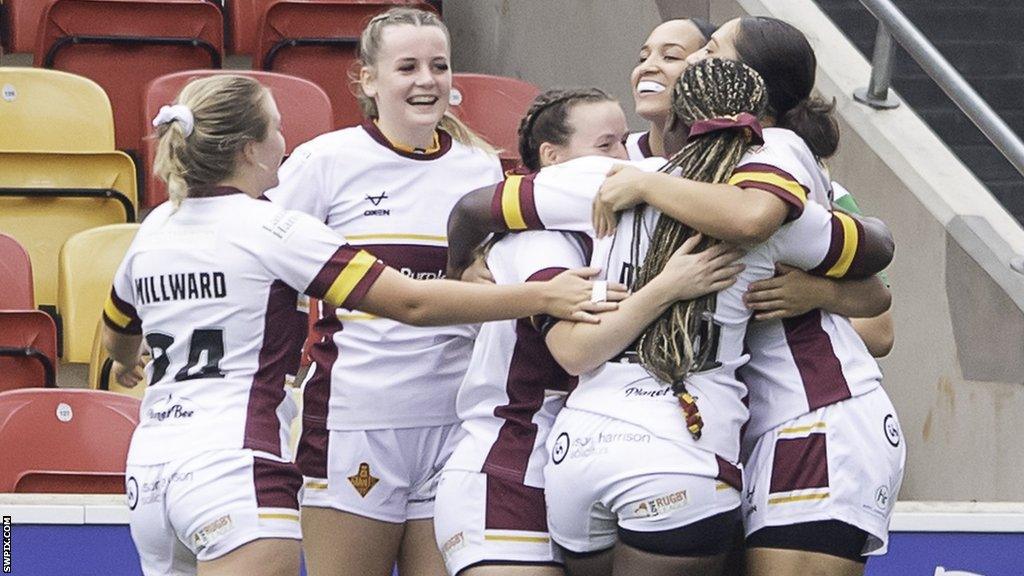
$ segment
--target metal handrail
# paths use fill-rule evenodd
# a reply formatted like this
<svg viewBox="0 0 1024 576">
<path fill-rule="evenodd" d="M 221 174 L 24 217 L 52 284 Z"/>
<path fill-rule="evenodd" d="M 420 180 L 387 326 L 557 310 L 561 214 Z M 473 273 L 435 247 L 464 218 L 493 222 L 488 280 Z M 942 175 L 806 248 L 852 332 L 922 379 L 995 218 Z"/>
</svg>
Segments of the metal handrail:
<svg viewBox="0 0 1024 576">
<path fill-rule="evenodd" d="M 890 38 L 880 47 L 880 42 L 876 40 L 876 48 L 873 59 L 871 85 L 865 90 L 859 90 L 855 96 L 857 100 L 874 107 L 883 108 L 892 106 L 879 105 L 887 100 L 888 82 L 893 67 L 894 49 L 884 46 L 894 38 L 985 135 L 1018 171 L 1024 176 L 1024 144 L 1011 129 L 938 51 L 934 46 L 906 16 L 889 0 L 860 0 L 861 4 L 879 21 L 879 41 L 883 35 Z"/>
</svg>

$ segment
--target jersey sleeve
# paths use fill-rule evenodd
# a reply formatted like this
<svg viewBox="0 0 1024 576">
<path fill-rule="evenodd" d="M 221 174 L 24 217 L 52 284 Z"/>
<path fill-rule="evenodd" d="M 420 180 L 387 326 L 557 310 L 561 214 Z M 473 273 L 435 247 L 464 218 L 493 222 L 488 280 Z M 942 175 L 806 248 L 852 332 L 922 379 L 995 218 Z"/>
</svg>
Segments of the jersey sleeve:
<svg viewBox="0 0 1024 576">
<path fill-rule="evenodd" d="M 555 230 L 594 233 L 591 217 L 593 201 L 610 169 L 617 164 L 627 164 L 648 172 L 656 172 L 665 161 L 661 158 L 652 158 L 637 162 L 631 162 L 605 157 L 584 157 L 543 169 L 539 172 L 527 175 L 512 175 L 497 186 L 491 205 L 492 218 L 497 225 L 511 231 L 532 230 Z"/>
<path fill-rule="evenodd" d="M 355 309 L 386 266 L 367 251 L 348 245 L 343 237 L 310 216 L 294 211 L 274 211 L 260 226 L 261 240 L 258 244 L 259 256 L 270 273 L 306 295 L 323 300 L 332 306 Z"/>
<path fill-rule="evenodd" d="M 132 252 L 130 248 L 117 270 L 113 279 L 111 291 L 104 305 L 102 316 L 104 323 L 111 329 L 117 332 L 128 335 L 138 335 L 142 333 L 141 320 L 135 307 L 133 286 L 129 273 Z"/>
<path fill-rule="evenodd" d="M 874 229 L 867 229 L 860 221 L 845 213 L 828 210 L 813 202 L 807 204 L 799 218 L 784 226 L 770 239 L 775 260 L 806 270 L 811 274 L 835 279 L 844 278 L 864 278 L 880 272 L 891 260 L 891 237 Z"/>
<path fill-rule="evenodd" d="M 278 170 L 279 184 L 265 193 L 266 197 L 279 206 L 308 214 L 321 221 L 326 221 L 329 210 L 327 199 L 330 189 L 327 185 L 329 174 L 323 160 L 314 154 L 309 142 L 295 149 L 291 155 Z"/>
<path fill-rule="evenodd" d="M 526 232 L 506 239 L 495 245 L 488 257 L 488 264 L 499 284 L 513 284 L 534 281 L 546 281 L 569 269 L 588 265 L 593 251 L 593 242 L 590 236 L 582 233 L 560 232 Z M 537 330 L 545 334 L 558 320 L 543 314 L 532 318 L 531 325 Z"/>
</svg>

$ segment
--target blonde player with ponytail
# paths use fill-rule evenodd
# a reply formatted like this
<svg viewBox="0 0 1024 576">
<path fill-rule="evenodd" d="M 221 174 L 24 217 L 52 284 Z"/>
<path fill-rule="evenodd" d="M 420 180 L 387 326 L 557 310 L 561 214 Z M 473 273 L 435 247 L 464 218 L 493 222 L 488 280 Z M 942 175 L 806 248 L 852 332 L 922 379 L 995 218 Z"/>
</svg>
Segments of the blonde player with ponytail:
<svg viewBox="0 0 1024 576">
<path fill-rule="evenodd" d="M 303 518 L 307 564 L 312 575 L 388 576 L 396 562 L 403 576 L 442 574 L 445 568 L 434 540 L 432 523 L 435 486 L 439 472 L 452 449 L 450 437 L 458 425 L 454 399 L 470 358 L 476 329 L 470 326 L 424 329 L 324 305 L 317 327 L 320 340 L 311 351 L 314 365 L 304 386 L 303 430 L 296 459 L 304 475 Z M 503 175 L 493 149 L 451 115 L 448 109 L 452 85 L 449 31 L 434 13 L 397 7 L 370 20 L 361 36 L 359 46 L 360 67 L 355 88 L 366 117 L 361 125 L 323 135 L 297 148 L 280 170 L 281 185 L 267 194 L 273 202 L 309 213 L 383 261 L 416 279 L 444 277 L 447 250 L 446 223 L 453 204 L 466 192 L 501 180 Z"/>
<path fill-rule="evenodd" d="M 141 226 L 113 280 L 113 287 L 104 309 L 104 343 L 114 361 L 113 374 L 122 385 L 134 386 L 140 378 L 135 369 L 143 341 L 153 354 L 146 367 L 149 384 L 127 458 L 126 487 L 132 535 L 146 576 L 173 574 L 276 576 L 299 573 L 299 492 L 303 479 L 289 452 L 288 432 L 295 408 L 285 390 L 285 378 L 296 370 L 306 319 L 295 307 L 299 291 L 336 307 L 352 308 L 421 326 L 484 321 L 545 313 L 568 317 L 596 310 L 591 302 L 592 284 L 570 274 L 549 282 L 502 286 L 479 286 L 441 280 L 417 281 L 405 277 L 309 216 L 257 199 L 277 182 L 277 169 L 285 150 L 278 109 L 269 91 L 251 78 L 223 74 L 188 83 L 173 106 L 165 106 L 154 121 L 160 139 L 155 170 L 169 185 L 172 200 L 156 208 Z"/>
</svg>

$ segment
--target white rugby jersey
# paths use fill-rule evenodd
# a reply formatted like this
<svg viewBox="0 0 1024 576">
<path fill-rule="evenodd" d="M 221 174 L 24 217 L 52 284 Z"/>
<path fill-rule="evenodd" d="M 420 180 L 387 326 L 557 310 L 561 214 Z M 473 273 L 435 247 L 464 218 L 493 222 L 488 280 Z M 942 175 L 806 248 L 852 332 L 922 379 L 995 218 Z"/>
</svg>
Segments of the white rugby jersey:
<svg viewBox="0 0 1024 576">
<path fill-rule="evenodd" d="M 356 307 L 385 266 L 369 253 L 347 245 L 344 239 L 310 216 L 251 198 L 234 188 L 214 188 L 207 197 L 185 199 L 176 213 L 169 202 L 157 207 L 142 224 L 115 276 L 103 317 L 109 328 L 128 334 L 143 334 L 154 355 L 146 368 L 148 384 L 142 403 L 140 421 L 131 444 L 128 461 L 139 465 L 163 462 L 200 450 L 249 448 L 288 458 L 288 430 L 296 408 L 284 390 L 285 377 L 297 370 L 305 318 L 295 307 L 299 292 L 347 307 Z"/>
<path fill-rule="evenodd" d="M 692 375 L 687 385 L 696 398 L 705 421 L 704 436 L 696 444 L 733 462 L 739 459 L 739 428 L 747 419 L 747 411 L 742 402 L 747 390 L 735 373 L 748 359 L 744 344 L 750 313 L 741 300 L 750 283 L 773 276 L 775 262 L 783 262 L 829 277 L 842 277 L 861 268 L 858 256 L 863 239 L 859 224 L 844 214 L 830 212 L 818 204 L 802 204 L 795 218 L 780 228 L 767 242 L 751 248 L 741 262 L 747 266 L 733 286 L 719 293 L 714 321 L 719 325 L 718 368 Z M 511 177 L 498 188 L 493 205 L 496 219 L 509 227 L 532 228 L 547 227 L 589 231 L 590 202 L 611 166 L 619 161 L 605 158 L 589 157 L 546 168 L 534 176 Z M 652 379 L 639 365 L 607 363 L 602 368 L 580 377 L 580 385 L 567 401 L 568 406 L 620 418 L 648 428 L 653 434 L 688 442 L 684 416 L 669 388 Z M 632 263 L 630 254 L 636 210 L 624 211 L 615 235 L 597 242 L 591 265 L 602 267 L 605 278 L 631 285 L 635 276 L 635 267 L 642 262 L 659 213 L 648 206 L 643 212 L 639 261 Z M 661 164 L 659 159 L 633 164 L 643 169 Z"/>
<path fill-rule="evenodd" d="M 625 144 L 629 159 L 635 161 L 642 160 L 646 158 L 650 158 L 655 156 L 652 151 L 649 144 L 650 132 L 636 132 L 628 134 Z"/>
<path fill-rule="evenodd" d="M 751 355 L 750 363 L 740 369 L 739 374 L 751 390 L 749 401 L 751 417 L 744 439 L 744 457 L 761 435 L 780 424 L 821 407 L 872 391 L 881 385 L 881 371 L 848 318 L 822 310 L 813 310 L 799 317 L 752 323 L 747 335 L 747 345 Z M 776 150 L 756 149 L 744 157 L 730 181 L 741 187 L 753 187 L 773 192 L 794 206 L 809 199 L 827 206 L 834 202 L 847 208 L 857 208 L 845 188 L 827 179 L 802 140 L 787 130 L 768 129 L 786 134 L 787 146 Z M 836 266 L 853 266 L 853 254 L 839 253 Z"/>
<path fill-rule="evenodd" d="M 542 333 L 530 318 L 482 324 L 469 367 L 457 397 L 458 415 L 462 422 L 457 438 L 457 447 L 446 465 L 447 469 L 481 472 L 538 488 L 543 488 L 543 467 L 547 460 L 545 441 L 566 395 L 576 383 L 576 378 L 566 373 L 550 354 Z M 587 235 L 561 232 L 529 231 L 506 236 L 493 246 L 488 255 L 487 264 L 498 285 L 547 280 L 568 268 L 587 266 L 593 242 Z"/>
<path fill-rule="evenodd" d="M 434 149 L 415 151 L 393 147 L 373 123 L 324 134 L 298 147 L 280 170 L 280 185 L 266 194 L 273 202 L 314 215 L 350 241 L 413 279 L 444 278 L 447 256 L 447 220 L 453 206 L 466 193 L 503 179 L 498 159 L 454 141 L 446 132 L 438 131 Z M 471 356 L 475 326 L 419 327 L 323 305 L 317 328 L 321 339 L 310 352 L 316 367 L 304 386 L 304 418 L 312 423 L 326 423 L 331 430 L 356 430 L 444 425 L 456 422 L 455 395 Z"/>
</svg>

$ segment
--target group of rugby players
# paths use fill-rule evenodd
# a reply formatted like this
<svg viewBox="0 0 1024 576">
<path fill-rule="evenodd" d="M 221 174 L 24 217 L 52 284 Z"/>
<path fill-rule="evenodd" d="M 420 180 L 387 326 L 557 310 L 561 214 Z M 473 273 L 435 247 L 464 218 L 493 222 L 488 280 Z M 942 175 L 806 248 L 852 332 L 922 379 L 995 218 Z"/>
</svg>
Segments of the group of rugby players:
<svg viewBox="0 0 1024 576">
<path fill-rule="evenodd" d="M 154 170 L 167 182 L 171 199 L 148 215 L 117 273 L 106 309 L 104 338 L 119 382 L 137 385 L 144 350 L 148 385 L 126 465 L 132 532 L 145 574 L 298 574 L 300 550 L 310 575 L 442 574 L 863 574 L 866 556 L 883 551 L 906 457 L 899 426 L 873 357 L 892 347 L 888 289 L 877 275 L 892 259 L 892 237 L 880 221 L 864 217 L 823 166 L 840 137 L 831 105 L 812 95 L 816 57 L 802 32 L 776 19 L 746 16 L 715 28 L 700 20 L 669 20 L 651 31 L 631 77 L 637 113 L 651 123 L 648 132 L 629 135 L 621 106 L 598 88 L 547 90 L 536 99 L 519 125 L 521 168 L 503 176 L 495 150 L 450 113 L 450 40 L 445 25 L 431 12 L 399 7 L 370 20 L 360 39 L 357 92 L 367 120 L 303 143 L 285 162 L 280 113 L 268 90 L 245 76 L 223 75 L 193 81 L 154 120 L 160 140 Z M 306 326 L 300 300 L 319 300 L 311 369 L 303 384 L 302 432 L 291 455 L 290 423 L 297 413 L 284 384 L 296 371 Z M 181 273 L 223 278 L 219 290 L 172 290 L 156 301 L 139 295 L 143 277 L 163 286 Z"/>
</svg>

